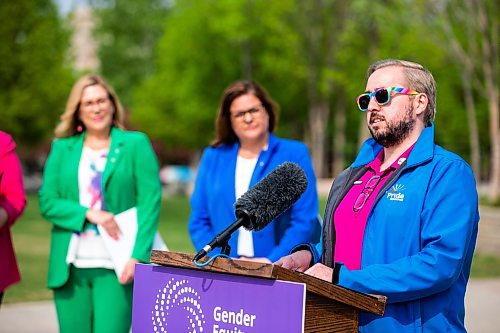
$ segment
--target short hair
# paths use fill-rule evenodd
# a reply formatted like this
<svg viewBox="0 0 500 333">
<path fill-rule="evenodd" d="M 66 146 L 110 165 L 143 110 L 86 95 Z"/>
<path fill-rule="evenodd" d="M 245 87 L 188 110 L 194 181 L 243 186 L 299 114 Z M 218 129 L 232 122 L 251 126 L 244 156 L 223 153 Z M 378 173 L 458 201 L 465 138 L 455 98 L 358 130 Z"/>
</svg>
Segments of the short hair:
<svg viewBox="0 0 500 333">
<path fill-rule="evenodd" d="M 273 133 L 278 121 L 279 105 L 272 99 L 264 88 L 256 82 L 249 80 L 240 80 L 233 83 L 225 89 L 219 105 L 215 124 L 216 128 L 215 137 L 210 145 L 214 147 L 224 144 L 227 144 L 237 142 L 238 138 L 232 128 L 230 116 L 230 108 L 233 101 L 240 96 L 248 94 L 252 94 L 258 98 L 262 104 L 269 117 L 269 131 Z"/>
<path fill-rule="evenodd" d="M 67 101 L 64 113 L 61 115 L 59 124 L 56 127 L 54 133 L 56 138 L 70 137 L 78 133 L 78 127 L 80 126 L 84 129 L 84 125 L 79 118 L 80 104 L 83 90 L 89 86 L 98 85 L 102 86 L 107 92 L 110 100 L 114 108 L 113 119 L 113 125 L 125 130 L 125 111 L 118 97 L 110 85 L 107 84 L 103 78 L 95 74 L 87 74 L 78 79 L 73 86 Z"/>
<path fill-rule="evenodd" d="M 377 70 L 382 68 L 391 66 L 402 67 L 405 76 L 410 86 L 405 88 L 417 91 L 420 93 L 425 93 L 428 98 L 428 104 L 424 114 L 424 122 L 427 126 L 429 122 L 434 120 L 436 113 L 436 83 L 434 78 L 430 71 L 420 64 L 404 60 L 394 59 L 384 59 L 376 62 L 369 67 L 367 71 L 367 79 Z"/>
</svg>

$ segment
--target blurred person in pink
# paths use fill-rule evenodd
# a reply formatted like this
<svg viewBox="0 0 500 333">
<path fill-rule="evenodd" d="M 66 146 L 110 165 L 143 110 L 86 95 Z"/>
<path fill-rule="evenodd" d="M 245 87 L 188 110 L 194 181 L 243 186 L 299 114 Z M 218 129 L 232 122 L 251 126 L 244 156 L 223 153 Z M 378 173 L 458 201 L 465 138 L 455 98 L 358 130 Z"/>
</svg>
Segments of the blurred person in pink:
<svg viewBox="0 0 500 333">
<path fill-rule="evenodd" d="M 26 205 L 26 196 L 24 192 L 22 172 L 21 165 L 15 150 L 16 145 L 11 136 L 4 132 L 0 131 L 0 264 L 0 305 L 5 291 L 10 285 L 20 281 L 20 275 L 14 251 L 10 229 L 22 213 Z"/>
</svg>

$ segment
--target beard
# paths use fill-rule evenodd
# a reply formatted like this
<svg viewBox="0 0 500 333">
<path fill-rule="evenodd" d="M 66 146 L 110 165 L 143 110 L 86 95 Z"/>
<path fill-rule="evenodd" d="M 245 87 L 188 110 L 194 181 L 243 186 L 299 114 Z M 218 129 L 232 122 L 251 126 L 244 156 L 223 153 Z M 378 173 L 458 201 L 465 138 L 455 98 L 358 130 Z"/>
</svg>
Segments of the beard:
<svg viewBox="0 0 500 333">
<path fill-rule="evenodd" d="M 377 130 L 372 128 L 371 121 L 372 118 L 380 115 L 372 114 L 370 118 L 369 126 L 368 126 L 370 133 L 376 142 L 386 148 L 392 147 L 400 144 L 408 137 L 410 133 L 413 129 L 415 125 L 416 121 L 412 116 L 414 109 L 412 104 L 406 110 L 404 119 L 393 121 L 386 121 L 386 130 L 379 129 Z"/>
</svg>

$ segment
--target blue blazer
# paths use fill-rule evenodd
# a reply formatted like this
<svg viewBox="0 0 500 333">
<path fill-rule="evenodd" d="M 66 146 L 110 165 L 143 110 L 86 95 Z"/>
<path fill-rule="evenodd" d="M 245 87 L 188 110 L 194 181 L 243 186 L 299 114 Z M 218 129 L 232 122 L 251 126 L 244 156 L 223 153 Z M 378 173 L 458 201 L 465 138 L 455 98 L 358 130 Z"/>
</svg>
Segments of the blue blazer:
<svg viewBox="0 0 500 333">
<path fill-rule="evenodd" d="M 273 262 L 287 254 L 296 243 L 311 242 L 317 228 L 318 200 L 315 175 L 306 145 L 297 141 L 281 139 L 270 133 L 268 149 L 261 152 L 251 179 L 250 188 L 279 165 L 286 161 L 295 162 L 304 169 L 308 182 L 307 189 L 295 204 L 261 231 L 253 233 L 254 252 L 256 257 L 265 257 Z M 198 170 L 194 191 L 191 197 L 191 213 L 188 225 L 189 232 L 196 251 L 202 249 L 217 234 L 236 220 L 233 206 L 236 200 L 235 195 L 235 173 L 239 142 L 215 147 L 209 147 L 204 150 Z M 231 238 L 229 242 L 232 257 L 237 257 L 237 237 L 236 232 Z"/>
</svg>

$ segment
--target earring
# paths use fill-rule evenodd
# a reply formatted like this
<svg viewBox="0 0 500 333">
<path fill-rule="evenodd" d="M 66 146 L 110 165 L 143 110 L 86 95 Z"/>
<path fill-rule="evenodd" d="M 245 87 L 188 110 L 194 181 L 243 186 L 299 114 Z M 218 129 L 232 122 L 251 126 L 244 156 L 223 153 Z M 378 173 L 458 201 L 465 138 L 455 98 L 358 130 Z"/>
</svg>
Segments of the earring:
<svg viewBox="0 0 500 333">
<path fill-rule="evenodd" d="M 82 125 L 78 125 L 77 128 L 77 132 L 80 133 L 84 130 L 83 129 Z"/>
</svg>

